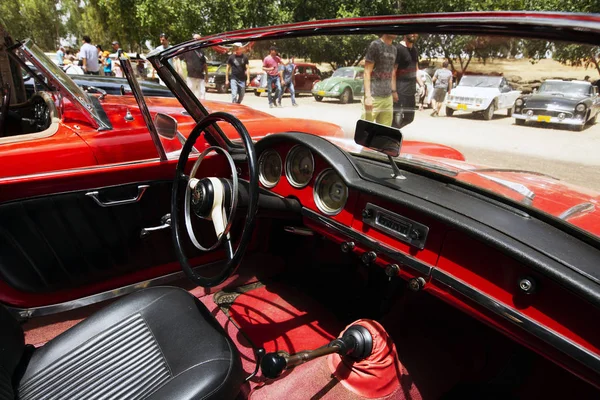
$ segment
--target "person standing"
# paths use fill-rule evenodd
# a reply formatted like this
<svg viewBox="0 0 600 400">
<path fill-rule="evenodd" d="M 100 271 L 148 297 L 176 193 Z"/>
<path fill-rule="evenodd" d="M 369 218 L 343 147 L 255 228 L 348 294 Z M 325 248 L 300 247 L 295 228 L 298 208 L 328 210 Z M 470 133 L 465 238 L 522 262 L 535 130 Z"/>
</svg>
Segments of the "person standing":
<svg viewBox="0 0 600 400">
<path fill-rule="evenodd" d="M 270 46 L 270 54 L 264 58 L 263 63 L 263 69 L 267 74 L 267 83 L 268 97 L 269 107 L 272 108 L 276 106 L 276 100 L 280 97 L 281 89 L 282 91 L 279 70 L 279 64 L 281 64 L 281 59 L 277 54 L 277 50 L 276 46 Z M 273 92 L 272 86 L 275 85 L 276 89 L 275 93 L 271 93 Z"/>
<path fill-rule="evenodd" d="M 392 44 L 397 35 L 383 34 L 381 37 L 370 43 L 365 56 L 363 113 L 361 118 L 370 121 L 376 122 L 383 125 L 391 126 L 393 118 L 393 102 L 397 100 L 398 96 L 396 89 L 396 81 L 395 77 L 396 71 L 397 48 Z"/>
<path fill-rule="evenodd" d="M 287 88 L 289 90 L 291 97 L 292 104 L 295 108 L 297 105 L 295 97 L 295 90 L 294 86 L 295 74 L 294 74 L 296 66 L 295 66 L 293 56 L 286 61 L 288 62 L 281 66 L 280 74 L 280 78 L 282 83 L 282 89 L 279 94 L 278 104 L 281 108 L 282 104 L 282 97 Z"/>
<path fill-rule="evenodd" d="M 57 58 L 57 62 L 59 66 L 63 66 L 64 64 L 64 55 L 65 57 L 64 47 L 62 46 L 60 46 L 56 54 Z"/>
<path fill-rule="evenodd" d="M 205 91 L 206 93 L 205 85 L 208 78 L 208 73 L 207 60 L 204 54 L 201 50 L 193 50 L 185 53 L 182 58 L 187 67 L 187 83 L 190 89 L 198 99 L 205 100 Z M 200 40 L 201 36 L 200 34 L 193 34 L 193 40 Z"/>
<path fill-rule="evenodd" d="M 433 106 L 434 110 L 430 115 L 434 117 L 439 116 L 440 110 L 445 98 L 447 92 L 449 94 L 452 88 L 452 72 L 448 68 L 449 63 L 446 59 L 442 65 L 441 69 L 436 70 L 432 79 L 433 84 L 434 82 L 433 102 Z"/>
<path fill-rule="evenodd" d="M 396 85 L 398 93 L 398 99 L 394 104 L 394 113 L 393 126 L 397 128 L 401 128 L 413 122 L 415 113 L 416 105 L 415 99 L 416 91 L 416 83 L 422 88 L 423 84 L 421 80 L 420 74 L 418 74 L 418 52 L 415 43 L 418 38 L 418 34 L 407 34 L 397 47 L 397 55 L 396 62 L 397 66 L 396 77 Z"/>
<path fill-rule="evenodd" d="M 112 61 L 110 58 L 110 53 L 106 50 L 103 54 L 103 71 L 105 76 L 113 76 L 112 69 Z"/>
<path fill-rule="evenodd" d="M 84 43 L 80 49 L 80 57 L 82 61 L 82 68 L 85 74 L 92 75 L 99 75 L 99 71 L 98 52 L 97 48 L 91 44 L 91 40 L 89 36 L 85 35 L 82 38 Z"/>
<path fill-rule="evenodd" d="M 230 85 L 231 91 L 232 103 L 241 104 L 245 94 L 245 87 L 250 84 L 250 80 L 249 61 L 242 48 L 242 44 L 238 42 L 233 44 L 232 49 L 233 53 L 229 57 L 227 61 L 225 80 L 225 86 Z"/>
</svg>

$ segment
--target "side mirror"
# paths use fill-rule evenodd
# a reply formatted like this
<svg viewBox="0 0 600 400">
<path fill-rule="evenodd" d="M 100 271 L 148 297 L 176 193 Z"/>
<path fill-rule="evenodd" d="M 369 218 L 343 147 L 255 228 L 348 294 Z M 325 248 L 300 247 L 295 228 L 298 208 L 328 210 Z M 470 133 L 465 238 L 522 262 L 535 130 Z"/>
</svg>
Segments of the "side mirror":
<svg viewBox="0 0 600 400">
<path fill-rule="evenodd" d="M 154 119 L 154 124 L 156 128 L 159 135 L 167 139 L 172 139 L 176 137 L 178 130 L 178 124 L 176 120 L 172 117 L 166 114 L 161 113 L 157 113 Z"/>
<path fill-rule="evenodd" d="M 372 149 L 392 157 L 396 157 L 400 154 L 400 150 L 402 142 L 402 134 L 399 129 L 383 125 L 378 124 L 364 120 L 358 120 L 357 123 L 354 139 L 356 143 L 368 148 Z"/>
</svg>

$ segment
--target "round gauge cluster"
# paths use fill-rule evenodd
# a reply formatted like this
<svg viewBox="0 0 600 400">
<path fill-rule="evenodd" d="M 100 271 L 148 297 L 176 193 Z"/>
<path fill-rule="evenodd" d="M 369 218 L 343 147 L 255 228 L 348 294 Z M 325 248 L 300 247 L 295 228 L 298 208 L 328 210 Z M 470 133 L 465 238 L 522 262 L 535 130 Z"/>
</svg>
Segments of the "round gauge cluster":
<svg viewBox="0 0 600 400">
<path fill-rule="evenodd" d="M 296 188 L 301 188 L 307 185 L 313 176 L 315 165 L 313 156 L 310 150 L 306 147 L 298 145 L 291 149 L 286 159 L 286 176 L 291 185 Z"/>
<path fill-rule="evenodd" d="M 314 189 L 314 197 L 317 207 L 324 213 L 328 215 L 336 215 L 342 210 L 346 203 L 348 196 L 348 188 L 339 175 L 332 169 L 325 169 L 318 177 Z"/>
<path fill-rule="evenodd" d="M 269 149 L 262 153 L 259 160 L 259 180 L 262 185 L 267 188 L 273 188 L 279 181 L 281 177 L 283 167 L 281 158 L 276 150 Z"/>
</svg>

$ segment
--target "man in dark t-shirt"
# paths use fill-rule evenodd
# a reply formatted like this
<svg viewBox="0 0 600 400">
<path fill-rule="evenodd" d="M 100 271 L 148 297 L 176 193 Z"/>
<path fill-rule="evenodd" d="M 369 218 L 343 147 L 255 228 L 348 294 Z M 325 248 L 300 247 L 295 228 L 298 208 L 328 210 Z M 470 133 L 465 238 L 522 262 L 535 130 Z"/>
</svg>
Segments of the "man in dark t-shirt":
<svg viewBox="0 0 600 400">
<path fill-rule="evenodd" d="M 396 36 L 385 34 L 379 38 L 370 43 L 365 56 L 364 87 L 363 113 L 361 118 L 370 121 L 389 126 L 392 124 L 393 110 L 393 101 L 397 100 L 395 75 L 396 69 L 396 48 L 392 43 Z"/>
<path fill-rule="evenodd" d="M 396 75 L 396 86 L 398 94 L 398 101 L 394 103 L 394 115 L 392 127 L 401 128 L 409 124 L 414 120 L 414 116 L 416 105 L 415 101 L 416 85 L 424 86 L 418 73 L 418 50 L 414 44 L 418 38 L 418 34 L 407 34 L 397 47 L 397 55 L 396 62 L 397 66 Z"/>
<path fill-rule="evenodd" d="M 250 80 L 249 61 L 246 55 L 243 53 L 242 44 L 237 42 L 232 45 L 233 54 L 228 57 L 227 64 L 225 85 L 231 84 L 231 89 L 232 103 L 241 104 L 245 94 L 245 87 L 250 84 Z"/>
<path fill-rule="evenodd" d="M 208 78 L 207 60 L 204 54 L 201 50 L 192 50 L 185 53 L 182 57 L 187 67 L 187 83 L 191 90 L 197 98 L 202 100 L 205 99 L 205 85 Z M 194 34 L 193 39 L 198 40 L 202 37 L 198 34 Z"/>
</svg>

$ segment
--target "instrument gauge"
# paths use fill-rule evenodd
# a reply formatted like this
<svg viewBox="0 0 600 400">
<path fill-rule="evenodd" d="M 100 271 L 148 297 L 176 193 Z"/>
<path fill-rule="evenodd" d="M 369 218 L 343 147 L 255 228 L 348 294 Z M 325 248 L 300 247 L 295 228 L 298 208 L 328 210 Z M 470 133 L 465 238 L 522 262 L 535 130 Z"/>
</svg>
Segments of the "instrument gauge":
<svg viewBox="0 0 600 400">
<path fill-rule="evenodd" d="M 315 166 L 314 162 L 314 158 L 310 150 L 306 146 L 297 145 L 291 149 L 286 159 L 286 176 L 291 185 L 296 188 L 301 188 L 307 185 L 312 178 Z"/>
<path fill-rule="evenodd" d="M 279 181 L 281 177 L 283 167 L 281 158 L 277 151 L 269 149 L 262 153 L 259 159 L 259 180 L 262 185 L 267 188 L 273 188 Z"/>
<path fill-rule="evenodd" d="M 339 175 L 332 169 L 325 169 L 317 178 L 314 189 L 314 196 L 315 202 L 320 211 L 328 215 L 336 215 L 342 210 L 346 203 L 348 196 L 348 188 Z"/>
</svg>

